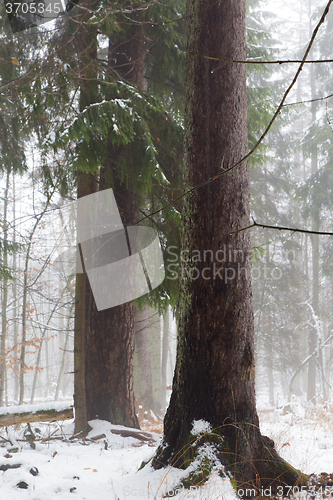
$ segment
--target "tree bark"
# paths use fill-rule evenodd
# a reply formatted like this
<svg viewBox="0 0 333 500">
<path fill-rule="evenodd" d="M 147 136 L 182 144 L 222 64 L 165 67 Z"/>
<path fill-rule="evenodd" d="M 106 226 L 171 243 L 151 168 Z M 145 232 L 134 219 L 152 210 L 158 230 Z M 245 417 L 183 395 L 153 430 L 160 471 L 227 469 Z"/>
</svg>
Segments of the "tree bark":
<svg viewBox="0 0 333 500">
<path fill-rule="evenodd" d="M 92 294 L 87 276 L 84 272 L 76 275 L 75 300 L 74 347 L 74 394 L 75 416 L 75 433 L 87 430 L 87 414 L 85 380 L 86 340 L 86 334 L 89 311 L 92 298 Z M 91 15 L 89 11 L 84 11 L 80 18 L 81 24 L 78 29 L 75 40 L 76 50 L 80 59 L 80 111 L 82 111 L 91 104 L 97 102 L 97 83 L 96 79 L 97 75 L 96 67 L 97 49 L 97 32 L 95 26 L 88 26 L 86 23 L 89 19 Z M 77 181 L 77 199 L 96 192 L 98 188 L 96 180 L 96 176 L 92 173 L 88 173 L 82 170 L 78 172 Z M 84 166 L 84 158 L 82 158 L 82 166 Z"/>
<path fill-rule="evenodd" d="M 139 428 L 139 424 L 135 411 L 133 384 L 133 365 L 134 343 L 135 313 L 133 304 L 129 302 L 106 310 L 98 311 L 95 302 L 91 301 L 86 342 L 86 356 L 85 379 L 87 415 L 88 420 L 98 418 L 106 420 L 118 425 Z M 137 217 L 137 212 L 135 202 L 135 195 L 128 190 L 116 177 L 113 188 L 118 208 L 124 225 L 132 224 Z M 111 166 L 107 162 L 100 176 L 100 190 L 110 187 L 108 183 L 108 170 Z M 111 147 L 109 162 L 113 157 L 113 147 Z"/>
<path fill-rule="evenodd" d="M 87 318 L 92 298 L 92 294 L 86 273 L 81 273 L 76 275 L 75 296 L 74 346 L 74 395 L 75 417 L 75 433 L 81 432 L 86 430 L 88 423 L 87 413 L 86 390 L 85 384 L 86 338 Z M 96 182 L 87 173 L 81 172 L 78 175 L 78 180 L 77 197 L 80 198 L 96 191 Z"/>
<path fill-rule="evenodd" d="M 91 315 L 89 324 L 86 349 L 89 354 L 86 359 L 86 384 L 87 414 L 88 420 L 99 418 L 116 424 L 130 427 L 139 428 L 138 421 L 135 412 L 134 402 L 132 361 L 134 346 L 132 333 L 134 329 L 134 309 L 131 303 L 126 304 L 102 311 L 97 311 L 95 304 L 92 305 Z M 103 367 L 103 369 L 96 369 L 96 366 Z"/>
<path fill-rule="evenodd" d="M 85 376 L 87 413 L 88 419 L 100 418 L 122 425 L 139 428 L 139 424 L 135 411 L 135 405 L 133 387 L 133 367 L 135 316 L 134 306 L 129 302 L 100 312 L 92 301 L 87 331 L 86 348 L 87 352 Z M 109 63 L 110 71 L 116 71 L 123 78 L 143 88 L 144 80 L 144 61 L 145 49 L 140 26 L 134 25 L 129 28 L 130 33 L 116 34 L 109 37 Z M 136 196 L 127 186 L 128 179 L 121 180 L 117 160 L 122 156 L 127 162 L 131 162 L 134 155 L 130 154 L 131 148 L 135 148 L 135 143 L 124 146 L 115 146 L 110 139 L 108 146 L 108 156 L 101 170 L 99 187 L 100 191 L 112 186 L 123 225 L 133 225 L 138 219 L 139 213 L 136 207 Z M 99 371 L 95 367 L 102 367 Z"/>
<path fill-rule="evenodd" d="M 216 438 L 217 456 L 242 487 L 249 485 L 255 488 L 271 484 L 276 480 L 285 484 L 295 484 L 299 474 L 278 456 L 270 439 L 261 436 L 255 402 L 254 369 L 254 334 L 251 283 L 250 238 L 248 231 L 229 235 L 232 231 L 249 224 L 249 179 L 247 162 L 243 162 L 239 167 L 194 192 L 184 200 L 182 244 L 186 254 L 179 306 L 179 321 L 177 359 L 171 399 L 164 421 L 164 440 L 153 461 L 155 468 L 167 464 L 186 468 L 194 456 L 189 446 L 193 421 L 204 419 L 222 439 Z M 186 186 L 195 186 L 229 168 L 247 153 L 247 106 L 245 65 L 211 60 L 206 57 L 245 60 L 245 0 L 226 0 L 222 2 L 211 0 L 188 0 L 186 109 L 185 118 L 185 152 L 184 173 Z"/>
</svg>

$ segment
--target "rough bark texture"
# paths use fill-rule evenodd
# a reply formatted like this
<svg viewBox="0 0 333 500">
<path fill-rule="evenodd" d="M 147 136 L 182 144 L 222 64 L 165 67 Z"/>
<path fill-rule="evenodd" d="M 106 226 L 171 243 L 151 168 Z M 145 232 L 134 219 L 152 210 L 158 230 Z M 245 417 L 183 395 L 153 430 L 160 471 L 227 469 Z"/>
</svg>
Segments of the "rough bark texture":
<svg viewBox="0 0 333 500">
<path fill-rule="evenodd" d="M 84 272 L 76 275 L 75 300 L 74 352 L 74 394 L 75 416 L 75 432 L 77 433 L 86 430 L 88 424 L 85 380 L 86 343 L 86 334 L 88 313 L 92 299 L 92 294 L 87 276 Z M 89 195 L 96 191 L 97 186 L 95 180 L 88 174 L 81 172 L 78 175 L 77 198 Z"/>
<path fill-rule="evenodd" d="M 120 35 L 117 32 L 109 37 L 109 42 L 108 65 L 123 78 L 143 88 L 144 84 L 145 52 L 146 52 L 142 27 L 139 23 L 140 19 L 138 13 L 133 16 L 138 20 L 138 24 L 132 24 L 127 32 Z"/>
<path fill-rule="evenodd" d="M 123 305 L 102 311 L 97 311 L 94 303 L 92 307 L 89 325 L 86 348 L 89 355 L 86 359 L 86 384 L 87 414 L 88 420 L 98 418 L 109 421 L 115 424 L 139 428 L 138 421 L 135 413 L 134 404 L 132 361 L 134 346 L 132 332 L 134 328 L 134 311 L 131 302 Z M 103 367 L 103 369 L 96 369 L 96 366 Z"/>
<path fill-rule="evenodd" d="M 92 299 L 92 294 L 88 280 L 87 275 L 84 273 L 76 275 L 75 301 L 74 368 L 74 393 L 75 415 L 75 433 L 87 430 L 87 414 L 85 384 L 85 368 L 86 348 L 85 344 L 88 316 Z M 85 11 L 78 17 L 79 25 L 74 40 L 74 45 L 80 61 L 80 111 L 82 111 L 91 104 L 97 101 L 96 61 L 97 53 L 97 32 L 96 27 L 86 25 L 91 15 L 89 11 Z M 97 191 L 96 177 L 91 173 L 80 171 L 77 178 L 77 199 L 91 194 Z M 85 167 L 85 159 L 81 157 L 82 169 Z"/>
<path fill-rule="evenodd" d="M 186 467 L 189 456 L 185 451 L 188 444 L 193 420 L 205 419 L 223 437 L 220 458 L 238 481 L 259 487 L 260 477 L 264 486 L 277 477 L 288 484 L 294 484 L 298 475 L 275 453 L 272 441 L 260 435 L 255 403 L 254 370 L 254 333 L 251 288 L 250 236 L 248 231 L 232 235 L 228 233 L 249 224 L 249 179 L 247 162 L 217 180 L 197 190 L 184 201 L 183 222 L 183 250 L 187 251 L 182 287 L 179 308 L 179 335 L 176 367 L 170 404 L 164 422 L 164 446 L 159 449 L 153 463 L 157 468 L 167 463 Z M 211 60 L 204 56 L 241 60 L 245 60 L 245 0 L 225 0 L 219 3 L 212 0 L 188 0 L 188 37 L 186 130 L 185 149 L 185 182 L 188 187 L 197 185 L 231 166 L 247 153 L 247 106 L 245 65 Z"/>
<path fill-rule="evenodd" d="M 116 424 L 139 428 L 139 424 L 135 411 L 135 405 L 133 387 L 133 357 L 134 347 L 135 313 L 133 303 L 127 303 L 102 311 L 97 311 L 94 301 L 91 306 L 87 332 L 86 347 L 86 368 L 85 373 L 87 412 L 88 420 L 96 418 L 104 419 Z M 116 71 L 124 78 L 139 86 L 143 86 L 144 54 L 144 45 L 140 32 L 140 27 L 132 25 L 129 36 L 125 34 L 110 36 L 109 45 L 109 63 L 110 71 Z M 108 157 L 101 169 L 99 190 L 113 188 L 120 215 L 124 225 L 132 225 L 139 218 L 136 206 L 136 197 L 127 187 L 127 179 L 120 181 L 117 160 L 121 155 L 127 157 L 129 162 L 133 155 L 125 153 L 136 144 L 131 144 L 127 146 L 114 146 L 110 139 L 108 147 Z"/>
<path fill-rule="evenodd" d="M 75 433 L 79 432 L 87 428 L 87 416 L 85 387 L 85 368 L 86 348 L 85 343 L 88 313 L 92 299 L 92 294 L 87 276 L 84 272 L 76 275 L 75 301 L 74 352 L 74 393 L 75 415 Z M 97 191 L 97 185 L 95 177 L 91 174 L 83 172 L 79 172 L 77 182 L 77 199 L 84 197 Z M 90 93 L 86 85 L 82 82 L 80 101 L 80 106 L 82 110 L 87 105 L 92 102 L 93 97 Z"/>
<path fill-rule="evenodd" d="M 98 418 L 106 420 L 116 424 L 139 428 L 138 420 L 135 411 L 133 384 L 133 364 L 134 342 L 135 312 L 134 307 L 131 302 L 101 311 L 97 310 L 95 302 L 93 300 L 91 304 L 87 330 L 86 347 L 85 377 L 87 414 L 88 420 Z M 137 216 L 135 205 L 135 195 L 128 190 L 116 177 L 113 187 L 118 208 L 124 225 L 131 225 Z M 110 187 L 106 178 L 109 169 L 113 166 L 106 162 L 100 176 L 100 190 Z M 114 149 L 110 146 L 110 155 L 108 162 L 112 160 Z"/>
</svg>

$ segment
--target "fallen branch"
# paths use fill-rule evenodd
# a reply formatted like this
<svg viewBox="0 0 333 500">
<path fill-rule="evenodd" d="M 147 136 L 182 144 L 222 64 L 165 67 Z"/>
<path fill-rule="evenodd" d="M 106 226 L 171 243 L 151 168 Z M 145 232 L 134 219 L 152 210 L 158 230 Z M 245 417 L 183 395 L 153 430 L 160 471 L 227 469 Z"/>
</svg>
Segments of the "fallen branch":
<svg viewBox="0 0 333 500">
<path fill-rule="evenodd" d="M 116 434 L 121 436 L 124 438 L 130 437 L 141 440 L 150 442 L 152 441 L 152 437 L 150 433 L 142 431 L 128 430 L 119 430 L 111 429 L 112 434 Z"/>
<path fill-rule="evenodd" d="M 21 467 L 21 464 L 4 464 L 0 466 L 0 471 L 3 471 L 4 472 L 8 470 L 9 469 L 15 469 Z"/>
<path fill-rule="evenodd" d="M 57 411 L 53 409 L 49 410 L 42 410 L 34 412 L 27 412 L 21 413 L 0 415 L 0 427 L 10 426 L 11 425 L 23 423 L 40 422 L 49 421 L 66 420 L 74 418 L 73 412 L 73 408 L 69 408 L 61 411 Z"/>
</svg>

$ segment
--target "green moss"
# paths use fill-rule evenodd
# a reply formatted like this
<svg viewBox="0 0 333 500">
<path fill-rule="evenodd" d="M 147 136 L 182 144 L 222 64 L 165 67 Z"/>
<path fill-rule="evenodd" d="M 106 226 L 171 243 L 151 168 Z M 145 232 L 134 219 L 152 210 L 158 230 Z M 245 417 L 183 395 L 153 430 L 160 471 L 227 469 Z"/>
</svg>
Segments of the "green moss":
<svg viewBox="0 0 333 500">
<path fill-rule="evenodd" d="M 110 403 L 109 408 L 109 421 L 117 425 L 121 425 L 125 426 L 125 424 L 122 412 L 115 399 Z"/>
<path fill-rule="evenodd" d="M 180 488 L 188 489 L 192 486 L 199 486 L 207 481 L 211 473 L 212 467 L 217 468 L 219 475 L 223 478 L 228 477 L 236 493 L 238 489 L 243 487 L 244 485 L 259 494 L 261 488 L 270 488 L 273 494 L 279 491 L 278 487 L 286 485 L 305 486 L 309 480 L 305 474 L 291 466 L 280 457 L 276 451 L 272 440 L 259 434 L 252 434 L 254 426 L 246 421 L 235 422 L 230 419 L 230 423 L 226 423 L 210 432 L 203 433 L 199 436 L 194 436 L 189 433 L 185 445 L 172 460 L 171 464 L 175 464 L 179 467 L 186 469 L 191 465 L 195 466 L 180 483 Z M 252 442 L 257 443 L 258 447 L 255 454 L 252 453 Z M 210 446 L 209 456 L 205 449 Z M 256 469 L 256 476 L 252 473 Z M 210 457 L 212 451 L 214 458 Z"/>
<path fill-rule="evenodd" d="M 185 470 L 187 468 L 188 468 L 194 459 L 196 453 L 195 440 L 193 436 L 189 436 L 187 443 L 184 447 L 182 451 L 182 457 Z"/>
<path fill-rule="evenodd" d="M 188 477 L 183 479 L 180 484 L 183 488 L 188 489 L 192 486 L 199 486 L 204 484 L 208 480 L 211 473 L 211 469 L 212 469 L 210 460 L 206 457 L 201 460 L 199 465 L 197 469 L 191 472 Z"/>
<path fill-rule="evenodd" d="M 260 474 L 264 478 L 269 478 L 266 480 L 267 484 L 266 486 L 264 479 L 262 482 L 264 487 L 272 485 L 273 490 L 275 490 L 277 486 L 286 484 L 290 485 L 305 486 L 308 481 L 308 476 L 292 466 L 281 458 L 274 449 L 268 446 L 263 447 L 264 460 L 262 464 L 263 469 Z"/>
<path fill-rule="evenodd" d="M 225 459 L 224 443 L 225 439 L 219 432 L 214 431 L 212 432 L 206 432 L 199 436 L 195 436 L 189 434 L 186 445 L 183 447 L 181 456 L 184 468 L 186 469 L 196 461 L 198 462 L 194 470 L 191 471 L 187 477 L 180 482 L 180 488 L 190 489 L 191 487 L 203 485 L 209 478 L 211 473 L 213 464 L 210 457 L 207 456 L 205 449 L 206 445 L 213 445 L 216 451 L 217 461 L 219 454 L 223 462 Z M 225 477 L 224 468 L 220 460 L 221 466 L 220 473 L 221 477 Z"/>
<path fill-rule="evenodd" d="M 233 476 L 232 478 L 231 476 L 230 481 L 235 492 L 237 493 L 238 489 L 238 484 L 235 478 Z"/>
<path fill-rule="evenodd" d="M 37 415 L 51 415 L 59 413 L 60 411 L 55 409 L 50 409 L 46 410 L 39 410 L 34 413 Z M 73 409 L 73 405 L 71 405 L 71 406 L 61 411 L 67 411 Z M 22 415 L 29 415 L 32 413 L 28 412 L 26 413 L 19 414 Z"/>
<path fill-rule="evenodd" d="M 304 486 L 307 484 L 308 480 L 309 479 L 307 475 L 303 473 L 286 462 L 282 460 L 280 461 L 275 461 L 274 463 L 274 467 L 278 477 L 282 477 L 284 473 L 285 474 L 291 475 L 297 478 L 297 485 Z"/>
<path fill-rule="evenodd" d="M 142 470 L 148 463 L 152 461 L 152 458 L 150 458 L 150 459 L 146 461 L 142 461 L 138 469 L 138 471 Z"/>
<path fill-rule="evenodd" d="M 52 415 L 56 413 L 57 413 L 55 409 L 52 409 L 48 410 L 40 410 L 36 411 L 35 415 Z"/>
</svg>

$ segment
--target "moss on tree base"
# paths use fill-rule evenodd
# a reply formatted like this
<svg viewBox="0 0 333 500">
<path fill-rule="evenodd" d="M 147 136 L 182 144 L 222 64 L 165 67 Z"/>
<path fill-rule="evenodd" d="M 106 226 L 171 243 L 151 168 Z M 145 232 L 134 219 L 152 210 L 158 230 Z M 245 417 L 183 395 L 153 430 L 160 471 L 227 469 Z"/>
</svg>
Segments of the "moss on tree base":
<svg viewBox="0 0 333 500">
<path fill-rule="evenodd" d="M 277 495 L 283 491 L 283 496 L 287 496 L 288 492 L 292 492 L 294 487 L 299 487 L 307 485 L 308 477 L 300 471 L 294 468 L 279 456 L 274 447 L 274 442 L 269 438 L 259 434 L 259 443 L 255 450 L 248 450 L 246 437 L 241 443 L 240 435 L 244 437 L 244 432 L 237 433 L 238 445 L 238 454 L 235 450 L 235 444 L 230 441 L 230 436 L 223 434 L 219 428 L 209 432 L 204 432 L 198 436 L 188 435 L 187 442 L 178 453 L 171 454 L 168 445 L 162 444 L 158 449 L 152 461 L 153 468 L 159 469 L 166 464 L 184 469 L 190 469 L 188 476 L 181 480 L 179 487 L 188 489 L 203 485 L 209 478 L 213 470 L 217 471 L 221 477 L 228 477 L 237 493 L 243 498 L 251 498 L 263 496 L 265 490 L 265 497 Z"/>
<path fill-rule="evenodd" d="M 264 436 L 260 436 L 262 441 L 263 457 L 261 463 L 257 465 L 260 473 L 261 488 L 265 488 L 272 487 L 272 492 L 282 491 L 281 486 L 283 489 L 283 496 L 286 496 L 289 487 L 300 486 L 306 486 L 308 480 L 308 476 L 292 466 L 278 455 L 278 454 L 274 447 L 274 442 L 270 439 Z M 281 490 L 277 490 L 278 486 Z"/>
</svg>

